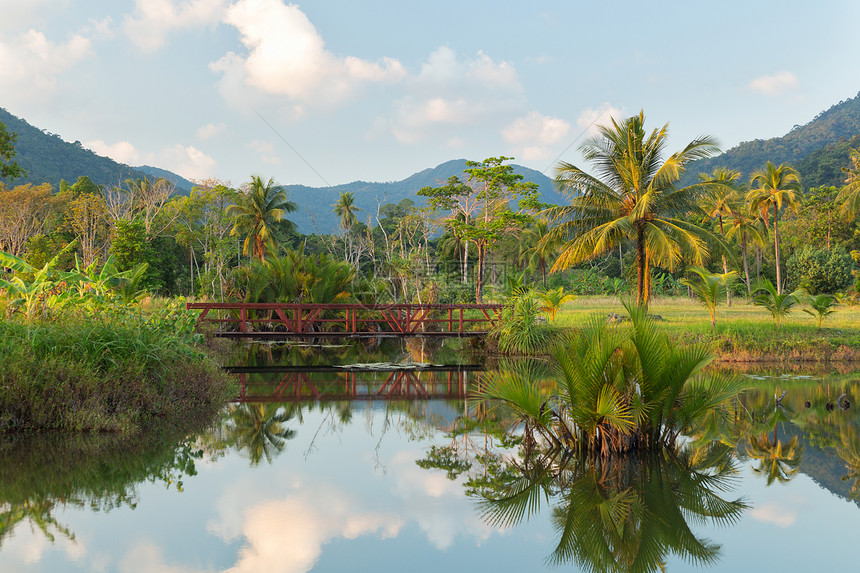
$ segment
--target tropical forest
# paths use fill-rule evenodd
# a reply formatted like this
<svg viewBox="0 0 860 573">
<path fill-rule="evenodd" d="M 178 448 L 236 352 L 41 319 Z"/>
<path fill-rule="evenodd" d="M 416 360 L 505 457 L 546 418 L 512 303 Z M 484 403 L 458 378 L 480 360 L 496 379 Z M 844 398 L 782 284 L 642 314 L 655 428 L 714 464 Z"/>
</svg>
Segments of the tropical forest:
<svg viewBox="0 0 860 573">
<path fill-rule="evenodd" d="M 779 569 L 798 572 L 849 548 L 860 515 L 860 93 L 777 138 L 743 143 L 723 152 L 710 134 L 677 144 L 670 124 L 654 124 L 645 111 L 609 118 L 578 144 L 581 161 L 558 160 L 546 174 L 522 167 L 506 155 L 452 160 L 401 181 L 308 188 L 256 172 L 241 181 L 188 180 L 156 167 L 122 165 L 0 111 L 0 571 L 462 570 L 481 564 L 501 570 L 566 570 L 598 572 Z M 782 554 L 753 566 L 749 556 L 767 546 Z"/>
</svg>

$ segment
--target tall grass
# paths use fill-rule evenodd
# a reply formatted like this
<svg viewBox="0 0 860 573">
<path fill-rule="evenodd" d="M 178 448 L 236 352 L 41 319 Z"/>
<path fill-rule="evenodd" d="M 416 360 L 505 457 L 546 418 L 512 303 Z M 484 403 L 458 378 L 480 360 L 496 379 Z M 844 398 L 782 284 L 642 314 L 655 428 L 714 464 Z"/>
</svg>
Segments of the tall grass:
<svg viewBox="0 0 860 573">
<path fill-rule="evenodd" d="M 0 432 L 38 430 L 105 431 L 128 432 L 138 430 L 157 420 L 168 421 L 214 414 L 230 396 L 231 384 L 220 368 L 195 345 L 193 337 L 170 321 L 131 315 L 112 315 L 104 317 L 71 317 L 56 322 L 26 323 L 7 320 L 0 322 Z"/>
</svg>

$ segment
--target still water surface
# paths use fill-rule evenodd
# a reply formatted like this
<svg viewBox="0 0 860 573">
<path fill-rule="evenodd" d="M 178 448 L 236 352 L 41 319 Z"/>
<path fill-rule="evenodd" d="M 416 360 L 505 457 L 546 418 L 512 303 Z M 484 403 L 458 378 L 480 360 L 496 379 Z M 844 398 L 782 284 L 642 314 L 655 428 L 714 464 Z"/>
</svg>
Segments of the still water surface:
<svg viewBox="0 0 860 573">
<path fill-rule="evenodd" d="M 538 497 L 539 506 L 529 518 L 492 521 L 476 496 L 466 495 L 466 479 L 483 474 L 476 457 L 488 447 L 505 452 L 501 444 L 476 430 L 453 437 L 449 431 L 475 410 L 463 399 L 427 399 L 418 389 L 448 387 L 450 375 L 438 373 L 402 378 L 398 389 L 407 399 L 371 399 L 374 394 L 392 395 L 397 372 L 357 375 L 360 399 L 353 401 L 278 401 L 232 405 L 213 429 L 185 439 L 169 436 L 118 444 L 110 437 L 8 441 L 0 446 L 0 571 L 117 571 L 124 572 L 273 571 L 540 571 L 544 570 L 589 571 L 596 561 L 573 551 L 569 560 L 558 565 L 553 559 L 565 519 L 572 519 L 568 493 L 583 484 L 572 471 L 568 490 L 549 487 Z M 854 402 L 860 383 L 860 374 L 776 375 L 772 373 L 749 378 L 758 388 L 746 395 L 740 412 L 753 421 L 730 448 L 737 472 L 717 493 L 729 502 L 737 500 L 746 505 L 733 522 L 721 523 L 678 508 L 698 541 L 716 551 L 712 564 L 684 558 L 670 548 L 659 554 L 668 571 L 858 570 L 854 548 L 860 528 L 860 507 L 853 497 L 860 472 L 860 422 Z M 603 499 L 636 490 L 646 511 L 657 511 L 630 474 L 672 476 L 670 469 L 644 470 L 642 464 L 624 474 L 620 488 L 599 486 Z M 420 467 L 433 447 L 474 463 L 471 469 L 453 477 L 443 469 Z M 342 378 L 347 389 L 348 374 L 317 372 L 305 375 L 324 396 L 327 378 Z M 283 375 L 267 372 L 247 379 L 283 381 Z M 256 365 L 284 360 L 284 356 L 256 358 Z M 623 539 L 645 539 L 641 532 L 626 532 Z M 850 400 L 848 409 L 840 408 L 839 397 Z M 786 390 L 779 409 L 774 401 Z M 639 520 L 650 528 L 658 521 Z"/>
</svg>

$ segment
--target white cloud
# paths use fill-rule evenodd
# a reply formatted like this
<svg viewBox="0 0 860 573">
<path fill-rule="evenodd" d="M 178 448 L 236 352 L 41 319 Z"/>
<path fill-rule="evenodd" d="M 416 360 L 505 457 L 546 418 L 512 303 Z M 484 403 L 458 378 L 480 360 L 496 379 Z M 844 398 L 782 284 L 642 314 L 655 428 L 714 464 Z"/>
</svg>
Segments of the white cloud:
<svg viewBox="0 0 860 573">
<path fill-rule="evenodd" d="M 0 21 L 0 30 L 18 31 L 42 24 L 47 15 L 62 9 L 68 2 L 64 0 L 60 3 L 56 0 L 0 0 L 0 13 L 2 17 Z"/>
<path fill-rule="evenodd" d="M 217 164 L 214 159 L 195 147 L 177 144 L 171 147 L 163 149 L 156 154 L 155 165 L 171 171 L 189 179 L 204 179 L 213 176 Z"/>
<path fill-rule="evenodd" d="M 398 516 L 357 508 L 353 501 L 339 492 L 325 487 L 314 487 L 315 492 L 308 491 L 279 500 L 269 500 L 249 508 L 243 514 L 241 531 L 247 543 L 240 549 L 237 563 L 227 571 L 235 573 L 265 571 L 291 573 L 309 571 L 320 556 L 324 544 L 336 538 L 354 539 L 360 536 L 375 534 L 383 538 L 395 537 L 404 523 Z"/>
<path fill-rule="evenodd" d="M 502 130 L 502 138 L 515 147 L 514 153 L 517 158 L 526 161 L 544 160 L 550 157 L 553 151 L 550 147 L 562 141 L 567 135 L 570 129 L 570 123 L 562 119 L 545 116 L 536 111 L 532 111 L 526 115 L 517 119 Z"/>
<path fill-rule="evenodd" d="M 162 47 L 166 42 L 168 34 L 176 30 L 216 24 L 222 18 L 225 8 L 225 0 L 135 0 L 135 16 L 126 16 L 123 23 L 123 28 L 131 41 L 144 51 L 154 51 Z"/>
<path fill-rule="evenodd" d="M 124 141 L 109 144 L 102 140 L 85 141 L 83 145 L 96 153 L 110 158 L 118 162 L 133 166 L 146 164 L 169 170 L 189 179 L 203 179 L 212 176 L 217 164 L 215 160 L 200 150 L 192 146 L 185 146 L 178 144 L 162 149 L 154 153 L 150 152 L 145 153 L 140 151 L 130 142 Z"/>
<path fill-rule="evenodd" d="M 260 154 L 260 158 L 263 163 L 275 165 L 279 165 L 281 161 L 275 151 L 273 144 L 269 142 L 264 142 L 259 140 L 255 140 L 245 146 L 255 151 Z"/>
<path fill-rule="evenodd" d="M 32 104 L 48 101 L 57 90 L 57 76 L 67 71 L 92 54 L 91 40 L 81 35 L 75 34 L 65 44 L 57 44 L 51 41 L 42 33 L 32 29 L 13 38 L 0 42 L 0 98 L 6 106 L 11 103 Z"/>
<path fill-rule="evenodd" d="M 196 133 L 197 138 L 203 140 L 214 138 L 222 133 L 226 130 L 226 125 L 223 123 L 214 124 L 210 123 L 199 128 Z"/>
<path fill-rule="evenodd" d="M 783 528 L 787 528 L 795 523 L 797 519 L 797 511 L 788 509 L 776 503 L 766 503 L 750 510 L 749 514 L 755 520 L 776 525 Z"/>
<path fill-rule="evenodd" d="M 241 0 L 227 10 L 224 22 L 235 27 L 240 32 L 243 45 L 249 51 L 245 56 L 231 52 L 209 66 L 212 70 L 223 74 L 221 90 L 226 100 L 237 101 L 242 89 L 251 88 L 268 95 L 285 96 L 296 106 L 293 113 L 302 113 L 306 106 L 333 106 L 355 96 L 356 92 L 366 83 L 397 82 L 407 75 L 401 63 L 395 59 L 385 58 L 378 62 L 371 62 L 350 56 L 341 58 L 325 49 L 325 43 L 318 31 L 297 5 L 285 5 L 282 0 Z"/>
<path fill-rule="evenodd" d="M 783 71 L 769 76 L 762 76 L 751 81 L 747 86 L 752 90 L 756 92 L 771 96 L 778 95 L 798 86 L 799 84 L 797 77 L 792 73 L 788 71 Z"/>
<path fill-rule="evenodd" d="M 607 102 L 595 109 L 587 109 L 581 112 L 577 120 L 577 126 L 583 131 L 585 136 L 589 137 L 597 134 L 599 127 L 611 125 L 612 119 L 619 121 L 625 118 L 623 109 L 616 108 Z"/>
<path fill-rule="evenodd" d="M 122 141 L 111 144 L 109 144 L 102 140 L 83 141 L 84 147 L 89 148 L 97 154 L 103 156 L 108 157 L 120 163 L 131 165 L 139 165 L 142 161 L 142 157 L 139 151 L 129 141 Z"/>
<path fill-rule="evenodd" d="M 523 101 L 522 90 L 515 68 L 509 62 L 496 62 L 483 52 L 478 52 L 474 58 L 461 60 L 451 48 L 444 46 L 434 51 L 422 66 L 420 71 L 409 83 L 411 93 L 395 102 L 394 119 L 377 123 L 377 127 L 381 127 L 392 133 L 396 139 L 403 143 L 413 143 L 440 129 L 445 132 L 445 139 L 451 139 L 451 128 L 497 124 L 501 118 L 509 115 L 520 107 Z"/>
</svg>

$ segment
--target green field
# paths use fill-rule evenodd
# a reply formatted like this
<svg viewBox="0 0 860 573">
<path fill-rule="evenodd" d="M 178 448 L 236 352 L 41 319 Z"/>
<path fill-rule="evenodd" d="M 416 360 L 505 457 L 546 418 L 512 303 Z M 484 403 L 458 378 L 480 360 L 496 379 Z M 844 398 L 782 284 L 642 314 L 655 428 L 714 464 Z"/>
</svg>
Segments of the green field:
<svg viewBox="0 0 860 573">
<path fill-rule="evenodd" d="M 712 344 L 721 361 L 752 362 L 860 362 L 860 306 L 839 306 L 834 313 L 825 319 L 822 329 L 818 331 L 816 318 L 804 312 L 805 305 L 798 305 L 783 321 L 782 329 L 778 330 L 769 312 L 742 299 L 734 299 L 731 307 L 721 305 L 718 310 L 716 329 L 712 332 L 708 310 L 696 300 L 685 297 L 658 297 L 651 300 L 650 313 L 662 317 L 661 326 L 669 336 L 683 343 L 700 342 Z M 559 327 L 576 327 L 586 324 L 593 316 L 604 318 L 611 313 L 626 314 L 622 301 L 618 297 L 596 296 L 580 296 L 574 301 L 564 305 L 555 322 Z"/>
</svg>

